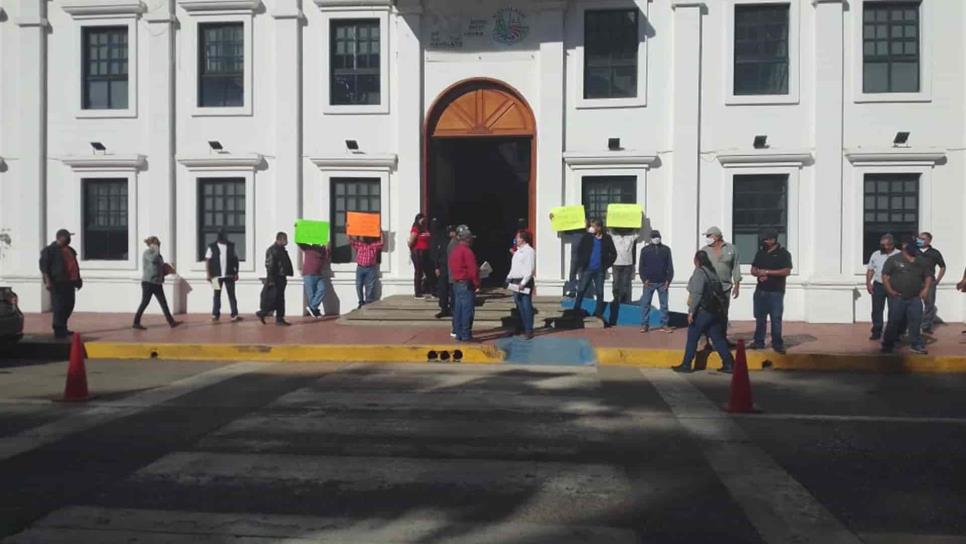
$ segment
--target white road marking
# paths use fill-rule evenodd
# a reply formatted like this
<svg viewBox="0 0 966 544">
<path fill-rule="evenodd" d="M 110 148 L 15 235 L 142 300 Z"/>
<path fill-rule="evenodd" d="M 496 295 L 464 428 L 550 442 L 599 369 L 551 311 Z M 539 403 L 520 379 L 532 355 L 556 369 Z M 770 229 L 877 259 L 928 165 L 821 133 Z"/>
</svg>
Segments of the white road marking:
<svg viewBox="0 0 966 544">
<path fill-rule="evenodd" d="M 701 445 L 704 456 L 765 541 L 769 543 L 860 544 L 861 540 L 840 522 L 797 481 L 755 444 L 732 419 L 719 417 L 721 410 L 683 376 L 664 370 L 641 370 L 669 406 L 683 427 L 691 433 Z"/>
<path fill-rule="evenodd" d="M 261 370 L 278 363 L 245 362 L 223 366 L 112 402 L 104 402 L 47 424 L 32 428 L 11 436 L 0 438 L 0 460 L 4 460 L 105 423 L 135 414 L 157 405 L 198 390 L 241 375 Z"/>
<path fill-rule="evenodd" d="M 632 530 L 586 525 L 567 526 L 516 522 L 484 523 L 477 524 L 452 522 L 443 518 L 430 518 L 417 511 L 394 519 L 358 519 L 248 513 L 204 513 L 180 511 L 116 509 L 85 507 L 68 507 L 46 517 L 29 530 L 3 541 L 12 544 L 74 544 L 80 540 L 105 544 L 122 543 L 211 544 L 229 542 L 241 544 L 270 543 L 389 544 L 432 542 L 436 544 L 478 544 L 498 542 L 553 542 L 557 544 L 630 544 L 638 541 Z"/>
</svg>

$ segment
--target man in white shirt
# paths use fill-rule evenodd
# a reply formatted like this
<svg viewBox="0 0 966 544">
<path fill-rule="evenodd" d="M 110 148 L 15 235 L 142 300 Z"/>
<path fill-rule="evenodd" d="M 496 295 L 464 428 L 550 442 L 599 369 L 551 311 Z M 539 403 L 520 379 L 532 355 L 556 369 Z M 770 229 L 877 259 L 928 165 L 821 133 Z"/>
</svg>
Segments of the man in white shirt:
<svg viewBox="0 0 966 544">
<path fill-rule="evenodd" d="M 882 273 L 883 267 L 889 258 L 899 253 L 895 246 L 894 237 L 890 234 L 884 234 L 880 239 L 880 249 L 872 253 L 868 261 L 866 276 L 866 284 L 867 292 L 872 296 L 872 327 L 870 340 L 880 340 L 883 332 L 883 313 L 888 302 L 888 296 L 882 280 Z"/>
<path fill-rule="evenodd" d="M 632 284 L 636 254 L 636 243 L 639 237 L 639 232 L 632 229 L 612 229 L 611 233 L 616 250 L 616 260 L 612 268 L 613 300 L 611 304 L 608 326 L 616 326 L 619 315 L 620 305 L 631 302 Z"/>
<path fill-rule="evenodd" d="M 532 303 L 533 283 L 533 278 L 535 271 L 535 251 L 532 246 L 532 236 L 527 230 L 522 230 L 517 233 L 515 246 L 516 250 L 513 254 L 510 271 L 507 277 L 508 288 L 513 294 L 523 331 L 527 339 L 533 338 L 534 318 L 534 312 Z"/>
</svg>

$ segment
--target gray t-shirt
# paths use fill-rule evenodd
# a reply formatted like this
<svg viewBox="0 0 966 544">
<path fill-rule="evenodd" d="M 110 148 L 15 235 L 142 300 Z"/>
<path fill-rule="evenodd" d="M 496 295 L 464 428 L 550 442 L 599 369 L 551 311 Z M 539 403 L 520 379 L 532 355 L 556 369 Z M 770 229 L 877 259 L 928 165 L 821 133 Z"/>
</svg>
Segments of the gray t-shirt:
<svg viewBox="0 0 966 544">
<path fill-rule="evenodd" d="M 893 290 L 897 291 L 902 299 L 910 299 L 919 296 L 925 284 L 926 278 L 930 277 L 930 271 L 929 262 L 921 256 L 917 257 L 911 262 L 901 253 L 889 258 L 883 267 L 882 276 L 888 276 Z"/>
<path fill-rule="evenodd" d="M 724 290 L 727 291 L 731 289 L 733 285 L 740 282 L 742 278 L 740 271 L 740 261 L 737 247 L 724 241 L 719 255 L 711 246 L 706 246 L 701 249 L 708 254 L 712 265 L 716 272 Z"/>
</svg>

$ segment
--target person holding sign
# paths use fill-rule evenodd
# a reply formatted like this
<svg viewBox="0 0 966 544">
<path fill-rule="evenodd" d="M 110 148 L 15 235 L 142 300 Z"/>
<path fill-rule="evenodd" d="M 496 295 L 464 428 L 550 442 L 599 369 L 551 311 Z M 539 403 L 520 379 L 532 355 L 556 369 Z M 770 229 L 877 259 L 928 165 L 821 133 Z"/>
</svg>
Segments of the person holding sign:
<svg viewBox="0 0 966 544">
<path fill-rule="evenodd" d="M 532 234 L 526 230 L 520 230 L 517 234 L 514 246 L 515 250 L 513 254 L 510 271 L 507 277 L 508 289 L 512 292 L 525 336 L 528 340 L 533 338 L 534 318 L 534 313 L 532 301 L 532 295 L 534 286 L 535 260 L 535 251 L 532 246 Z"/>
<path fill-rule="evenodd" d="M 293 265 L 285 247 L 289 241 L 286 232 L 278 232 L 275 241 L 266 251 L 266 258 L 265 262 L 266 272 L 265 283 L 261 294 L 260 309 L 256 314 L 261 323 L 265 325 L 265 318 L 274 312 L 276 326 L 287 326 L 291 325 L 285 319 L 285 289 L 287 285 L 287 278 L 294 275 Z"/>
<path fill-rule="evenodd" d="M 306 309 L 310 315 L 317 319 L 321 319 L 324 313 L 321 307 L 326 295 L 326 287 L 322 272 L 329 253 L 325 245 L 299 243 L 298 246 L 303 253 L 302 274 L 306 299 L 308 303 Z"/>
<path fill-rule="evenodd" d="M 384 248 L 384 241 L 381 234 L 379 238 L 365 237 L 350 237 L 351 248 L 356 252 L 356 289 L 359 308 L 374 301 L 375 286 L 379 273 L 379 252 Z"/>
<path fill-rule="evenodd" d="M 604 302 L 604 283 L 607 270 L 611 268 L 616 260 L 617 254 L 613 238 L 604 232 L 601 220 L 592 218 L 588 231 L 582 238 L 578 247 L 578 253 L 579 283 L 574 308 L 579 316 L 582 312 L 582 302 L 588 290 L 593 285 L 596 304 L 593 315 L 603 320 Z M 605 327 L 610 327 L 609 323 L 605 323 Z"/>
</svg>

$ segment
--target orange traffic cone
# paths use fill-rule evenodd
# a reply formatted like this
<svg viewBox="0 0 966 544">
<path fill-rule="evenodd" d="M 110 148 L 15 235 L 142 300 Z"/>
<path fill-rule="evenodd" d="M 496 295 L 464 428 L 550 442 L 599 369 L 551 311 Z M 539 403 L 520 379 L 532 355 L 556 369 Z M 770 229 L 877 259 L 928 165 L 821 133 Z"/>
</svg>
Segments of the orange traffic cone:
<svg viewBox="0 0 966 544">
<path fill-rule="evenodd" d="M 65 388 L 64 397 L 64 401 L 84 401 L 88 399 L 89 395 L 86 377 L 85 360 L 87 353 L 79 333 L 74 333 L 71 345 L 69 363 Z"/>
<path fill-rule="evenodd" d="M 733 371 L 731 384 L 729 404 L 725 408 L 725 410 L 732 413 L 753 413 L 758 412 L 753 405 L 750 380 L 747 364 L 745 345 L 743 340 L 738 340 L 736 356 Z"/>
</svg>

